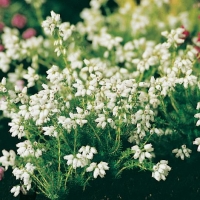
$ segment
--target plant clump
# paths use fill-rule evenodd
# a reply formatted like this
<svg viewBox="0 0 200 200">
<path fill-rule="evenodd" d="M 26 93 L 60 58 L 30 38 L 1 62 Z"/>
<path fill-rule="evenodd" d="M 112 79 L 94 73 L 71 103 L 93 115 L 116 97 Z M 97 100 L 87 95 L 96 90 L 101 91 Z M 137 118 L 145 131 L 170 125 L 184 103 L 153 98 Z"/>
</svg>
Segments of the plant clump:
<svg viewBox="0 0 200 200">
<path fill-rule="evenodd" d="M 62 22 L 60 15 L 53 11 L 41 24 L 44 32 L 39 36 L 29 37 L 29 33 L 23 33 L 28 36 L 23 40 L 18 29 L 6 27 L 2 29 L 1 40 L 5 48 L 0 54 L 0 69 L 6 74 L 0 84 L 0 107 L 2 115 L 12 119 L 9 123 L 11 136 L 20 138 L 16 152 L 3 150 L 0 162 L 6 171 L 10 165 L 13 170 L 13 174 L 20 183 L 11 189 L 14 196 L 18 195 L 21 189 L 28 191 L 36 185 L 40 192 L 50 199 L 58 199 L 61 195 L 69 192 L 71 188 L 79 185 L 84 188 L 94 180 L 106 177 L 107 173 L 114 178 L 119 178 L 125 170 L 137 169 L 149 171 L 154 179 L 158 181 L 165 180 L 171 171 L 169 155 L 184 160 L 193 157 L 194 145 L 198 145 L 197 151 L 200 151 L 200 99 L 199 58 L 200 38 L 198 34 L 198 8 L 190 2 L 186 3 L 175 14 L 173 2 L 163 1 L 142 0 L 140 6 L 131 1 L 118 2 L 118 7 L 111 12 L 105 0 L 91 0 L 90 7 L 83 10 L 81 14 L 83 21 L 73 25 L 68 22 Z M 34 9 L 38 8 L 38 1 L 27 1 Z M 15 72 L 9 71 L 15 63 Z M 183 10 L 190 6 L 191 12 Z"/>
</svg>

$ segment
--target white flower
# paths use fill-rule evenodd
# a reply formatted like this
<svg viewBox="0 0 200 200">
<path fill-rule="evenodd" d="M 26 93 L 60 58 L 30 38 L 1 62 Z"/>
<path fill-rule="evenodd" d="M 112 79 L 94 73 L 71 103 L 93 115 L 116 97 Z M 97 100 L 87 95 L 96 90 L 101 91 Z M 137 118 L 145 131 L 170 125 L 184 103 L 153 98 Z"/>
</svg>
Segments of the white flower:
<svg viewBox="0 0 200 200">
<path fill-rule="evenodd" d="M 108 163 L 104 162 L 101 161 L 99 164 L 95 163 L 94 162 L 90 164 L 90 166 L 86 168 L 86 172 L 92 172 L 93 170 L 93 174 L 94 178 L 97 178 L 99 175 L 102 179 L 104 177 L 106 173 L 105 170 L 109 170 Z"/>
<path fill-rule="evenodd" d="M 93 154 L 97 154 L 97 150 L 93 147 L 90 147 L 88 144 L 87 146 L 83 146 L 79 149 L 79 153 L 76 154 L 76 156 L 72 155 L 72 154 L 64 156 L 64 159 L 67 160 L 67 165 L 72 165 L 75 170 L 78 167 L 83 167 L 87 165 L 88 165 L 89 161 L 89 160 L 93 159 Z"/>
<path fill-rule="evenodd" d="M 28 83 L 27 87 L 31 87 L 35 85 L 35 80 L 36 82 L 39 78 L 39 76 L 40 75 L 36 74 L 35 69 L 34 69 L 30 67 L 28 67 L 28 74 L 26 74 L 22 77 L 25 78 L 28 82 Z"/>
<path fill-rule="evenodd" d="M 7 125 L 11 126 L 10 130 L 9 131 L 13 134 L 10 136 L 14 137 L 16 136 L 20 139 L 25 136 L 24 126 L 22 125 L 20 115 L 19 117 L 16 113 L 16 115 L 13 115 L 13 117 L 12 121 Z"/>
<path fill-rule="evenodd" d="M 158 181 L 162 180 L 166 180 L 166 177 L 171 169 L 172 168 L 167 165 L 168 163 L 168 161 L 164 160 L 162 160 L 155 165 L 153 167 L 152 177 L 156 179 Z"/>
<path fill-rule="evenodd" d="M 14 169 L 12 173 L 13 173 L 16 178 L 17 179 L 21 179 L 19 180 L 23 181 L 23 185 L 22 187 L 26 190 L 28 190 L 26 191 L 30 190 L 32 181 L 31 175 L 35 172 L 33 171 L 37 168 L 34 165 L 28 162 L 25 166 L 25 168 L 20 168 L 22 169 L 15 167 Z"/>
<path fill-rule="evenodd" d="M 58 27 L 59 27 L 60 21 L 60 15 L 55 13 L 54 11 L 51 11 L 51 17 L 47 17 L 45 21 L 42 22 L 42 27 L 43 27 L 46 34 L 50 34 L 52 35 L 55 28 Z"/>
<path fill-rule="evenodd" d="M 2 154 L 4 155 L 0 157 L 0 163 L 3 164 L 1 165 L 5 167 L 5 170 L 7 170 L 9 166 L 14 166 L 15 162 L 16 155 L 14 151 L 12 150 L 9 151 L 9 152 L 4 149 L 3 151 L 2 149 Z"/>
<path fill-rule="evenodd" d="M 194 140 L 196 141 L 193 141 L 193 144 L 198 145 L 197 151 L 200 152 L 200 137 L 199 137 Z"/>
<path fill-rule="evenodd" d="M 47 1 L 45 0 L 25 0 L 27 4 L 31 4 L 37 9 L 41 9 L 42 4 L 43 4 Z"/>
<path fill-rule="evenodd" d="M 190 153 L 192 152 L 190 149 L 186 148 L 186 145 L 182 145 L 180 149 L 177 148 L 172 151 L 172 153 L 176 153 L 175 157 L 176 155 L 177 159 L 179 156 L 183 161 L 185 157 L 190 157 Z"/>
<path fill-rule="evenodd" d="M 106 123 L 106 118 L 104 114 L 99 114 L 97 119 L 95 119 L 95 122 L 99 123 L 97 125 L 97 127 L 99 127 L 103 129 L 106 127 L 107 121 Z"/>
<path fill-rule="evenodd" d="M 1 81 L 1 84 L 5 86 L 6 84 L 6 78 L 4 76 Z"/>
<path fill-rule="evenodd" d="M 28 172 L 32 174 L 33 172 L 36 168 L 34 165 L 28 162 L 25 166 L 25 168 Z"/>
<path fill-rule="evenodd" d="M 19 195 L 20 191 L 20 186 L 18 185 L 19 186 L 14 186 L 11 190 L 10 192 L 15 194 L 12 195 L 15 197 Z"/>
<path fill-rule="evenodd" d="M 199 120 L 196 122 L 196 126 L 200 126 L 200 113 L 198 113 L 193 116 Z"/>
<path fill-rule="evenodd" d="M 84 157 L 80 154 L 79 153 L 75 155 L 77 156 L 72 155 L 72 154 L 64 156 L 64 159 L 67 160 L 67 165 L 73 165 L 71 166 L 75 169 L 79 167 L 81 167 L 81 168 L 87 165 L 88 163 L 88 159 Z"/>
<path fill-rule="evenodd" d="M 99 10 L 101 6 L 107 2 L 109 0 L 91 0 L 90 3 L 91 8 L 95 10 Z"/>
<path fill-rule="evenodd" d="M 49 78 L 50 82 L 56 85 L 60 83 L 64 78 L 64 75 L 60 73 L 59 74 L 59 70 L 58 66 L 54 65 L 47 71 L 48 76 L 47 77 L 48 80 Z"/>
<path fill-rule="evenodd" d="M 198 102 L 197 105 L 196 109 L 199 110 L 200 108 L 200 102 Z"/>
<path fill-rule="evenodd" d="M 74 157 L 71 153 L 70 155 L 68 155 L 64 156 L 64 159 L 67 160 L 67 165 L 71 165 L 73 161 Z"/>
<path fill-rule="evenodd" d="M 51 127 L 42 127 L 43 132 L 44 130 L 44 135 L 46 135 L 56 137 L 58 136 L 58 132 L 56 131 L 54 126 L 49 126 Z"/>
<path fill-rule="evenodd" d="M 65 22 L 61 24 L 60 23 L 59 29 L 59 33 L 61 37 L 62 37 L 64 41 L 68 39 L 72 34 L 75 29 L 75 26 L 74 25 L 70 25 L 70 23 L 69 22 Z"/>
<path fill-rule="evenodd" d="M 6 84 L 6 78 L 4 78 L 6 77 L 2 78 L 0 85 L 0 92 L 5 92 L 3 93 L 7 92 L 7 90 L 5 86 Z"/>
<path fill-rule="evenodd" d="M 21 142 L 16 145 L 18 147 L 17 152 L 21 157 L 26 157 L 32 155 L 30 156 L 35 156 L 37 158 L 41 156 L 42 155 L 42 151 L 44 151 L 44 149 L 33 148 L 32 143 L 28 140 L 23 141 L 25 142 Z"/>
<path fill-rule="evenodd" d="M 132 14 L 131 25 L 132 34 L 135 35 L 139 33 L 145 33 L 146 31 L 146 29 L 149 23 L 149 18 L 147 16 L 140 12 L 139 8 L 137 11 Z"/>
<path fill-rule="evenodd" d="M 91 147 L 87 145 L 88 146 L 82 146 L 79 150 L 80 153 L 82 153 L 82 156 L 90 160 L 93 159 L 93 154 L 97 154 L 97 150 L 93 147 Z"/>
<path fill-rule="evenodd" d="M 22 174 L 23 174 L 23 170 L 19 169 L 20 168 L 15 167 L 12 172 L 14 176 L 15 176 L 17 180 L 20 179 Z"/>
<path fill-rule="evenodd" d="M 170 34 L 168 31 L 163 31 L 161 34 L 168 39 L 166 45 L 168 47 L 169 47 L 173 44 L 176 48 L 176 46 L 181 44 L 184 43 L 185 40 L 182 38 L 184 38 L 184 34 L 182 33 L 186 30 L 183 28 L 178 28 L 174 30 L 171 30 Z"/>
<path fill-rule="evenodd" d="M 152 151 L 155 149 L 153 147 L 152 149 L 152 144 L 146 144 L 145 146 L 144 144 L 144 149 L 139 149 L 141 148 L 137 145 L 135 145 L 130 149 L 132 150 L 134 154 L 133 158 L 135 159 L 139 159 L 139 162 L 142 163 L 145 158 L 151 159 L 154 155 Z"/>
<path fill-rule="evenodd" d="M 10 64 L 11 60 L 4 52 L 0 52 L 0 68 L 5 74 L 10 68 Z"/>
</svg>

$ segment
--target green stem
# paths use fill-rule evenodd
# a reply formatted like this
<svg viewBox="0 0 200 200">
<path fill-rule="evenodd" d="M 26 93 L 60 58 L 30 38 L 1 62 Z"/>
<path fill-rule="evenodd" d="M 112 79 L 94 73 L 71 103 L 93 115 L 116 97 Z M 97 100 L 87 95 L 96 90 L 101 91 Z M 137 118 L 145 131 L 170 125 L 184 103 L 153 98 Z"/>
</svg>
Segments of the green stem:
<svg viewBox="0 0 200 200">
<path fill-rule="evenodd" d="M 121 172 L 123 171 L 128 167 L 123 167 L 116 175 L 116 178 L 119 174 L 123 173 Z"/>
<path fill-rule="evenodd" d="M 32 174 L 31 177 L 32 176 L 34 180 L 35 178 L 35 182 L 37 183 L 37 186 L 41 192 L 47 196 L 49 195 L 41 188 L 45 188 L 45 185 L 37 178 L 38 177 Z"/>
<path fill-rule="evenodd" d="M 177 106 L 176 108 L 175 100 L 171 94 L 170 97 L 171 103 L 173 107 L 177 114 L 179 113 Z"/>
<path fill-rule="evenodd" d="M 58 143 L 58 172 L 60 172 L 61 156 L 61 146 L 59 136 L 57 137 Z"/>
<path fill-rule="evenodd" d="M 146 141 L 144 142 L 143 146 L 148 142 L 152 135 L 150 134 Z"/>
<path fill-rule="evenodd" d="M 65 182 L 64 186 L 65 184 L 65 191 L 66 189 L 67 181 L 69 177 L 69 175 L 70 175 L 73 168 L 72 165 L 69 169 L 69 170 L 66 176 Z"/>
<path fill-rule="evenodd" d="M 102 143 L 101 141 L 100 138 L 96 132 L 96 131 L 92 125 L 88 122 L 88 124 L 93 131 L 96 137 L 100 143 L 101 145 Z"/>
<path fill-rule="evenodd" d="M 74 140 L 74 155 L 76 153 L 76 149 L 77 141 L 77 133 L 78 135 L 77 129 L 75 129 Z"/>
<path fill-rule="evenodd" d="M 115 164 L 118 165 L 121 161 L 122 163 L 122 161 L 126 156 L 127 158 L 128 153 L 127 155 L 125 155 L 119 158 L 118 162 Z M 133 154 L 132 153 L 131 151 L 129 155 Z"/>
<path fill-rule="evenodd" d="M 85 182 L 84 185 L 83 190 L 85 190 L 87 182 L 92 178 L 90 177 L 88 177 Z"/>
<path fill-rule="evenodd" d="M 142 79 L 144 74 L 145 73 L 141 73 L 137 82 L 139 83 Z"/>
<path fill-rule="evenodd" d="M 110 153 L 113 154 L 118 150 L 118 149 L 120 145 L 120 138 L 121 130 L 119 126 L 118 128 L 116 136 L 115 143 L 116 145 L 117 143 L 117 146 L 113 152 Z"/>
<path fill-rule="evenodd" d="M 38 59 L 38 63 L 48 68 L 49 69 L 52 65 L 51 64 L 47 62 L 42 59 Z"/>
<path fill-rule="evenodd" d="M 47 184 L 48 185 L 49 184 L 47 180 L 43 177 L 43 174 L 39 168 L 38 169 L 37 171 L 42 179 L 43 183 L 44 181 L 46 185 Z M 44 185 L 43 186 L 44 188 Z"/>
<path fill-rule="evenodd" d="M 165 106 L 163 99 L 161 98 L 160 100 L 162 109 L 164 113 L 166 118 L 168 119 L 168 117 Z"/>
<path fill-rule="evenodd" d="M 43 19 L 41 9 L 34 8 L 35 10 L 37 19 L 39 24 L 41 25 L 43 21 Z"/>
</svg>

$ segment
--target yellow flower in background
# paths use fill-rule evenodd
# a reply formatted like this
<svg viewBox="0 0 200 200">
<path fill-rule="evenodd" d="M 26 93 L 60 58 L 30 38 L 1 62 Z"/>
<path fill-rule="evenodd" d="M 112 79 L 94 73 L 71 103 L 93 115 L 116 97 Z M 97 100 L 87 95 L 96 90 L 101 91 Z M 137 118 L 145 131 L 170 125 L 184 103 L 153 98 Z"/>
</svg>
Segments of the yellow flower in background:
<svg viewBox="0 0 200 200">
<path fill-rule="evenodd" d="M 129 3 L 133 9 L 136 5 L 136 4 L 134 0 L 115 0 L 117 4 L 121 7 L 124 7 L 125 4 Z"/>
<path fill-rule="evenodd" d="M 171 0 L 170 3 L 175 6 L 179 4 L 180 2 L 180 0 Z"/>
<path fill-rule="evenodd" d="M 182 0 L 169 0 L 170 4 L 169 3 L 170 7 L 171 13 L 176 14 L 177 14 L 182 6 L 183 2 Z M 115 1 L 119 6 L 120 7 L 125 7 L 126 4 L 130 4 L 132 9 L 134 9 L 137 5 L 135 0 L 115 0 Z M 149 0 L 153 3 L 153 2 L 157 0 Z"/>
<path fill-rule="evenodd" d="M 170 0 L 170 7 L 171 13 L 176 14 L 180 12 L 180 10 L 184 10 L 183 7 L 183 5 L 187 2 L 185 2 L 181 0 Z"/>
</svg>

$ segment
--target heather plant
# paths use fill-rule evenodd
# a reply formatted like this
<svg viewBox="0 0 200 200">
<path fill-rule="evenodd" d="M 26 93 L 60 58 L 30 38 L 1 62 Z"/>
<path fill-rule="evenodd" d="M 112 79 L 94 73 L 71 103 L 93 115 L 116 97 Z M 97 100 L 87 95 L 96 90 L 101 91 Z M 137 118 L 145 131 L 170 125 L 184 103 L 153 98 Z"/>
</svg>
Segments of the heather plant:
<svg viewBox="0 0 200 200">
<path fill-rule="evenodd" d="M 25 193 L 35 187 L 49 199 L 58 199 L 67 194 L 71 188 L 79 185 L 85 188 L 88 184 L 92 184 L 92 180 L 103 178 L 109 174 L 113 178 L 119 178 L 125 170 L 137 169 L 149 171 L 152 177 L 158 181 L 165 180 L 171 170 L 168 159 L 170 155 L 182 160 L 188 159 L 196 154 L 192 153 L 200 148 L 200 112 L 199 49 L 198 8 L 196 4 L 185 3 L 181 10 L 175 11 L 168 0 L 158 1 L 144 0 L 138 6 L 131 1 L 124 3 L 117 1 L 119 6 L 112 13 L 107 6 L 107 0 L 92 0 L 89 8 L 83 10 L 81 14 L 83 21 L 73 25 L 68 22 L 62 22 L 60 16 L 53 11 L 42 23 L 44 34 L 37 46 L 35 42 L 40 38 L 27 39 L 25 44 L 31 42 L 29 50 L 25 50 L 24 40 L 17 40 L 16 54 L 10 53 L 10 60 L 8 66 L 15 60 L 24 61 L 28 56 L 31 60 L 31 66 L 26 69 L 20 68 L 26 71 L 24 75 L 18 74 L 24 85 L 12 86 L 10 77 L 1 79 L 0 90 L 2 99 L 0 107 L 4 114 L 12 119 L 9 124 L 11 136 L 21 139 L 17 145 L 17 152 L 4 150 L 0 162 L 5 171 L 10 165 L 13 170 L 13 174 L 20 183 L 10 190 L 16 197 L 21 190 Z M 8 57 L 9 44 L 0 61 Z M 46 73 L 40 71 L 40 67 L 46 67 Z M 186 7 L 190 7 L 192 12 L 185 11 Z M 36 6 L 34 2 L 26 1 Z M 3 33 L 7 33 L 5 28 Z"/>
</svg>

